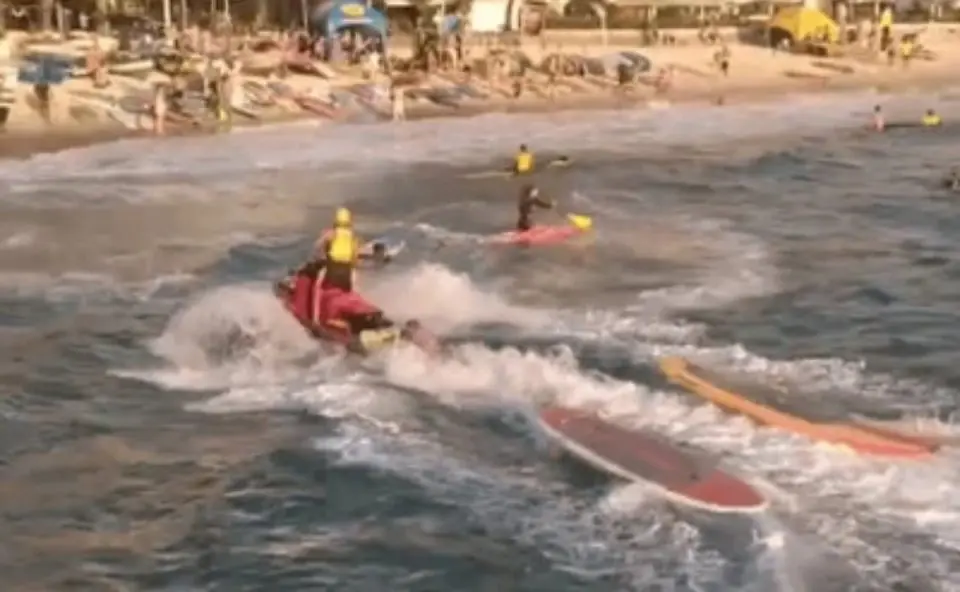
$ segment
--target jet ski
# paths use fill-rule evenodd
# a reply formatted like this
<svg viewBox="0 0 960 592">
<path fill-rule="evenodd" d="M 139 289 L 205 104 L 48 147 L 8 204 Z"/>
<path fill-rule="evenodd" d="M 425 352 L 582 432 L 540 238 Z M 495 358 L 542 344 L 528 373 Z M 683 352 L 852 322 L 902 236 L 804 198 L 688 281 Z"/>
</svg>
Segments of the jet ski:
<svg viewBox="0 0 960 592">
<path fill-rule="evenodd" d="M 439 340 L 416 320 L 409 320 L 400 325 L 387 318 L 382 311 L 355 292 L 345 292 L 337 288 L 324 288 L 316 294 L 321 300 L 319 323 L 311 319 L 316 274 L 314 270 L 303 267 L 275 285 L 275 294 L 284 306 L 314 338 L 342 346 L 348 351 L 361 355 L 369 355 L 405 341 L 415 345 L 428 354 L 438 354 L 440 350 Z"/>
</svg>

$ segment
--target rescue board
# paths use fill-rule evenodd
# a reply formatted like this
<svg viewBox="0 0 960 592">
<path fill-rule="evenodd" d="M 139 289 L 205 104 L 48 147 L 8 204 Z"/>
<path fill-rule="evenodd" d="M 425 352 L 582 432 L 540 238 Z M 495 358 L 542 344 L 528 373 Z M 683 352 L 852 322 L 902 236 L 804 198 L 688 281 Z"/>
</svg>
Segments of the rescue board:
<svg viewBox="0 0 960 592">
<path fill-rule="evenodd" d="M 536 226 L 524 232 L 510 231 L 489 237 L 489 242 L 496 244 L 543 245 L 561 243 L 582 233 L 582 231 L 572 226 Z"/>
<path fill-rule="evenodd" d="M 729 412 L 745 415 L 757 423 L 774 427 L 862 454 L 903 459 L 929 458 L 936 450 L 938 446 L 860 425 L 836 412 L 826 414 L 821 410 L 818 417 L 814 412 L 803 413 L 795 406 L 798 399 L 789 393 L 761 384 L 749 384 L 695 365 L 680 357 L 666 357 L 659 360 L 660 369 L 669 381 Z"/>
<path fill-rule="evenodd" d="M 945 429 L 941 430 L 934 428 L 924 428 L 915 421 L 905 420 L 881 420 L 854 414 L 851 419 L 852 423 L 863 429 L 887 436 L 918 443 L 924 446 L 932 447 L 953 446 L 960 446 L 960 434 L 950 432 Z"/>
<path fill-rule="evenodd" d="M 547 406 L 539 411 L 539 423 L 544 432 L 567 452 L 597 469 L 623 479 L 652 485 L 666 498 L 674 503 L 712 512 L 735 513 L 750 513 L 763 511 L 767 506 L 765 498 L 748 483 L 721 470 L 710 460 L 681 449 L 658 435 L 627 429 L 582 411 L 558 406 Z"/>
</svg>

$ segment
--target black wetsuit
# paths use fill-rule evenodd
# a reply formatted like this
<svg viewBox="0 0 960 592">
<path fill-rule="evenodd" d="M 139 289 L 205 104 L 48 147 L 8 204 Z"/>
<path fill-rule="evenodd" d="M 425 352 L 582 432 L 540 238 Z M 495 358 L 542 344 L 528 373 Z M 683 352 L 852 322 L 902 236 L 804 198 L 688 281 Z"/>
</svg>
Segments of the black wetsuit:
<svg viewBox="0 0 960 592">
<path fill-rule="evenodd" d="M 517 232 L 524 232 L 528 230 L 532 227 L 531 215 L 533 208 L 551 209 L 553 206 L 552 202 L 545 200 L 526 191 L 521 194 L 518 204 L 518 213 Z"/>
</svg>

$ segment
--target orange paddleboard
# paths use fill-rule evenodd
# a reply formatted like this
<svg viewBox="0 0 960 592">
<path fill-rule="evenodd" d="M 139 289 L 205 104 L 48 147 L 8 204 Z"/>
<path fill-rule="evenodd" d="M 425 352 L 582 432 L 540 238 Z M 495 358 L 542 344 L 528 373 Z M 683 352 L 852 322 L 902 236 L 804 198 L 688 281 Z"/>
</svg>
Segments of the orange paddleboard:
<svg viewBox="0 0 960 592">
<path fill-rule="evenodd" d="M 914 439 L 900 437 L 894 434 L 839 421 L 816 421 L 798 416 L 761 399 L 779 399 L 774 390 L 757 384 L 752 397 L 738 391 L 733 382 L 678 357 L 666 357 L 659 360 L 660 369 L 670 382 L 674 383 L 728 411 L 744 415 L 761 424 L 775 427 L 827 443 L 847 448 L 860 454 L 907 459 L 918 459 L 930 457 L 937 449 L 936 445 Z M 771 395 L 766 397 L 757 395 Z"/>
</svg>

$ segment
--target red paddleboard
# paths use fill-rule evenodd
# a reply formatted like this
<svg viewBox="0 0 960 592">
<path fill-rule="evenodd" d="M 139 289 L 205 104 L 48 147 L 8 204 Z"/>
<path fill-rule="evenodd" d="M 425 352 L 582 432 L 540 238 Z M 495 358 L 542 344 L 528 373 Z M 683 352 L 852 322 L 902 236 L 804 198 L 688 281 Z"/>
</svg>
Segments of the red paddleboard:
<svg viewBox="0 0 960 592">
<path fill-rule="evenodd" d="M 540 425 L 549 436 L 573 455 L 600 470 L 630 481 L 641 481 L 654 485 L 672 502 L 713 512 L 737 513 L 760 512 L 768 506 L 765 498 L 745 481 L 719 470 L 713 463 L 678 448 L 657 435 L 629 430 L 578 410 L 556 406 L 547 406 L 539 412 Z"/>
<path fill-rule="evenodd" d="M 581 233 L 580 229 L 570 226 L 537 226 L 522 232 L 514 231 L 510 231 L 491 237 L 490 242 L 500 244 L 540 245 L 558 243 L 565 241 Z"/>
</svg>

